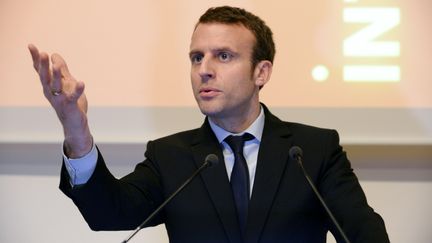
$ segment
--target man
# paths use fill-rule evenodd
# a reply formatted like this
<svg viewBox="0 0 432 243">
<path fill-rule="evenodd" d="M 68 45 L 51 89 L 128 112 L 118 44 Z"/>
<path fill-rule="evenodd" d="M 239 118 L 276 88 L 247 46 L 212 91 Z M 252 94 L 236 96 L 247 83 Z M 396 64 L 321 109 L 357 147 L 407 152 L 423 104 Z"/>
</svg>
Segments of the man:
<svg viewBox="0 0 432 243">
<path fill-rule="evenodd" d="M 133 172 L 118 180 L 111 175 L 105 164 L 102 156 L 93 143 L 86 116 L 87 102 L 84 93 L 84 84 L 77 81 L 71 76 L 64 60 L 56 53 L 51 56 L 52 66 L 50 70 L 48 54 L 39 52 L 33 44 L 29 46 L 35 68 L 39 73 L 45 95 L 55 110 L 64 128 L 64 159 L 60 187 L 63 192 L 73 200 L 93 230 L 121 230 L 134 229 L 150 214 L 200 166 L 208 154 L 216 154 L 222 162 L 213 168 L 206 170 L 166 206 L 148 226 L 164 223 L 171 242 L 233 242 L 324 242 L 329 229 L 340 242 L 341 237 L 306 181 L 297 164 L 289 155 L 289 149 L 296 144 L 304 150 L 304 166 L 338 220 L 351 242 L 389 242 L 383 220 L 368 205 L 364 194 L 339 143 L 338 134 L 334 131 L 278 120 L 259 100 L 259 91 L 270 79 L 275 51 L 271 31 L 260 18 L 242 9 L 230 7 L 210 8 L 199 20 L 193 33 L 190 47 L 191 79 L 194 96 L 201 111 L 206 117 L 202 127 L 155 140 L 148 143 L 144 162 L 138 164 Z M 245 135 L 244 147 L 234 148 L 231 135 Z"/>
</svg>

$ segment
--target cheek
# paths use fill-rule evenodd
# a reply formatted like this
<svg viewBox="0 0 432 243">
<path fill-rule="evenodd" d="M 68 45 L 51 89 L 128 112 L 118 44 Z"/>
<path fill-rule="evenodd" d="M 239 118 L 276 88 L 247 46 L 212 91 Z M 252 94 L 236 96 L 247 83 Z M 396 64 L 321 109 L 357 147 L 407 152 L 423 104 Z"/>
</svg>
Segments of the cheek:
<svg viewBox="0 0 432 243">
<path fill-rule="evenodd" d="M 196 74 L 192 71 L 191 71 L 190 75 L 190 79 L 192 87 L 192 88 L 194 91 L 197 87 L 199 83 L 198 79 L 199 81 L 199 79 Z"/>
</svg>

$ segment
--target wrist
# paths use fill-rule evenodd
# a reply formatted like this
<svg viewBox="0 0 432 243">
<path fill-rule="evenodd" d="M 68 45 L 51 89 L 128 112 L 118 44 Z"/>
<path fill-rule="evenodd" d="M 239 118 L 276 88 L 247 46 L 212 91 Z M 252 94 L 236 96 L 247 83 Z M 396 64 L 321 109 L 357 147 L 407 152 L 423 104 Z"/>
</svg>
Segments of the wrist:
<svg viewBox="0 0 432 243">
<path fill-rule="evenodd" d="M 72 159 L 75 159 L 80 158 L 84 156 L 90 152 L 93 146 L 93 138 L 89 132 L 88 134 L 82 135 L 76 135 L 69 136 L 65 135 L 64 146 L 64 151 L 66 156 Z"/>
</svg>

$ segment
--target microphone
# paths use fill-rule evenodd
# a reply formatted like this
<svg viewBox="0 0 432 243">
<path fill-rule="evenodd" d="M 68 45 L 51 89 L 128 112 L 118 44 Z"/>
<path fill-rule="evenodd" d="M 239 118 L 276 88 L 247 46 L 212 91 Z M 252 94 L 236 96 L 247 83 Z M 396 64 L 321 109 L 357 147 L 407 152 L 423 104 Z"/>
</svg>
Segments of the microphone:
<svg viewBox="0 0 432 243">
<path fill-rule="evenodd" d="M 195 178 L 200 172 L 206 168 L 211 167 L 216 165 L 220 162 L 219 161 L 218 157 L 214 154 L 208 154 L 205 159 L 203 164 L 185 181 L 182 185 L 167 198 L 160 206 L 141 223 L 122 243 L 126 243 L 140 231 L 150 220 L 154 218 L 154 216 L 158 214 L 166 205 Z"/>
<path fill-rule="evenodd" d="M 301 148 L 297 146 L 294 146 L 290 148 L 289 153 L 290 158 L 296 160 L 298 163 L 304 175 L 308 182 L 311 187 L 329 216 L 341 235 L 346 243 L 350 243 L 350 242 L 345 233 L 341 227 L 323 199 L 321 195 L 315 186 L 312 180 L 308 174 L 303 166 L 302 157 L 303 159 L 303 152 Z"/>
</svg>

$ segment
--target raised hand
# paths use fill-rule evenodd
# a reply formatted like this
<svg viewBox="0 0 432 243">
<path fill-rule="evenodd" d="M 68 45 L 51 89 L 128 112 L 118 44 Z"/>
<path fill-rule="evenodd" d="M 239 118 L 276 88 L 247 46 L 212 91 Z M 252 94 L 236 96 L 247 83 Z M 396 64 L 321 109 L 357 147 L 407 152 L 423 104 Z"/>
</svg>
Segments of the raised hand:
<svg viewBox="0 0 432 243">
<path fill-rule="evenodd" d="M 51 54 L 52 67 L 50 67 L 50 58 L 48 54 L 44 52 L 40 52 L 33 44 L 28 45 L 33 61 L 33 66 L 39 75 L 40 80 L 42 85 L 44 94 L 47 99 L 56 112 L 59 119 L 63 127 L 65 139 L 65 151 L 68 156 L 72 158 L 78 158 L 90 151 L 93 143 L 91 134 L 89 129 L 87 117 L 87 108 L 88 106 L 86 97 L 84 93 L 84 83 L 76 80 L 70 73 L 66 63 L 62 57 L 58 54 Z"/>
</svg>

